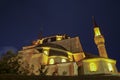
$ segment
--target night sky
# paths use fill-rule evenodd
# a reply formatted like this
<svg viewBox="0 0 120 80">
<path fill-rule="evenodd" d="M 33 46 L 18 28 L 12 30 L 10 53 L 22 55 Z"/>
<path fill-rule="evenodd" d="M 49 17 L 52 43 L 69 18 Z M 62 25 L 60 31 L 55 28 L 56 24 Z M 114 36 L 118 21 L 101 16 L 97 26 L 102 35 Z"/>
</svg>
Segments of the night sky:
<svg viewBox="0 0 120 80">
<path fill-rule="evenodd" d="M 33 40 L 36 40 L 41 32 L 42 30 L 42 35 L 43 37 L 48 36 L 59 34 L 67 34 L 72 37 L 79 36 L 84 51 L 87 52 L 97 55 L 98 55 L 97 48 L 95 44 L 94 43 L 93 37 L 94 37 L 92 20 L 92 16 L 95 16 L 96 21 L 99 26 L 101 31 L 105 38 L 106 42 L 106 47 L 108 54 L 109 57 L 113 59 L 117 60 L 117 65 L 119 72 L 120 70 L 120 46 L 119 48 L 120 42 L 120 24 L 120 4 L 119 0 L 0 0 L 0 54 L 9 49 L 18 50 L 22 49 L 22 46 L 25 46 L 30 45 Z"/>
</svg>

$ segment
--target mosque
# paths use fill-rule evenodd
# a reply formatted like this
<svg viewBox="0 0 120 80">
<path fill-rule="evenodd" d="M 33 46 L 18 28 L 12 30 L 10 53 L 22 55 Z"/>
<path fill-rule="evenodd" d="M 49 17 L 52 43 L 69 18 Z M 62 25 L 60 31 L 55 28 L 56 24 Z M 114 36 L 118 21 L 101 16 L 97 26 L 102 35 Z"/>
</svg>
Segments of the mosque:
<svg viewBox="0 0 120 80">
<path fill-rule="evenodd" d="M 101 33 L 100 28 L 96 23 L 96 22 L 93 17 L 93 25 L 94 37 L 94 41 L 97 47 L 99 54 L 99 56 L 97 55 L 90 54 L 85 52 L 82 48 L 79 37 L 75 37 L 71 38 L 71 37 L 65 34 L 59 34 L 54 36 L 50 36 L 38 39 L 32 42 L 32 45 L 28 46 L 24 46 L 18 53 L 18 55 L 22 56 L 18 61 L 21 66 L 20 67 L 18 73 L 22 74 L 23 69 L 28 71 L 27 75 L 32 75 L 32 74 L 36 75 L 40 75 L 44 73 L 45 75 L 52 76 L 68 76 L 87 75 L 111 74 L 110 75 L 118 74 L 118 72 L 116 66 L 116 60 L 110 59 L 108 56 L 105 46 L 105 39 Z"/>
</svg>

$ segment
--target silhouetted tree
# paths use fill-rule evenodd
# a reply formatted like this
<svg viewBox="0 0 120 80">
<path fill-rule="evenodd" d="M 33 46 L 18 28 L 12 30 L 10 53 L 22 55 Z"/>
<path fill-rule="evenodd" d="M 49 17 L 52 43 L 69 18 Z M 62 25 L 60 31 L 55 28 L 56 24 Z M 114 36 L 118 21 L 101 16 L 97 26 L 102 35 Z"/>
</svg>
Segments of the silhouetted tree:
<svg viewBox="0 0 120 80">
<path fill-rule="evenodd" d="M 8 61 L 13 57 L 17 55 L 11 50 L 10 50 L 8 51 L 2 56 L 1 55 L 0 64 L 0 74 L 4 74 L 13 73 L 12 69 L 14 69 L 10 67 L 10 64 L 8 64 Z"/>
</svg>

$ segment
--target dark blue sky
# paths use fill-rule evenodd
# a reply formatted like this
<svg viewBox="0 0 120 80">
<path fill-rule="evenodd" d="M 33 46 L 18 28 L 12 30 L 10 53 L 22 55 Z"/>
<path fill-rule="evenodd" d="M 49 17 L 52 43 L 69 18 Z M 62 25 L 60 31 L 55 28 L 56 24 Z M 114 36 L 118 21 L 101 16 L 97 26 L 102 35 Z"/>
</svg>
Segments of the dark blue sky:
<svg viewBox="0 0 120 80">
<path fill-rule="evenodd" d="M 42 29 L 43 35 L 43 36 L 47 36 L 52 35 L 65 33 L 72 37 L 76 36 L 80 36 L 81 43 L 85 52 L 89 52 L 98 55 L 97 49 L 94 43 L 93 38 L 93 33 L 92 16 L 95 16 L 96 20 L 96 21 L 100 27 L 101 31 L 104 36 L 106 40 L 106 46 L 109 57 L 117 60 L 117 66 L 120 72 L 120 47 L 119 49 L 120 41 L 120 33 L 119 28 L 120 20 L 120 9 L 119 0 L 0 0 L 0 49 L 1 51 L 10 48 L 8 47 L 15 49 L 20 50 L 22 47 L 30 44 L 32 40 L 37 39 L 40 32 Z"/>
</svg>

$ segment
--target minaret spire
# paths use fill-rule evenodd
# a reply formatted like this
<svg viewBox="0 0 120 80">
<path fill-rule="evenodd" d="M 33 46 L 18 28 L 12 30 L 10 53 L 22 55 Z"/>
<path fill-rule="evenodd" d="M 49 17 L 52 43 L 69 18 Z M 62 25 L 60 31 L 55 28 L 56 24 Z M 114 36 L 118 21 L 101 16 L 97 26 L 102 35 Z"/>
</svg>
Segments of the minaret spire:
<svg viewBox="0 0 120 80">
<path fill-rule="evenodd" d="M 96 23 L 94 15 L 93 17 L 92 15 L 93 27 L 98 27 L 97 23 Z"/>
<path fill-rule="evenodd" d="M 42 39 L 43 35 L 43 25 L 40 26 L 40 31 L 38 35 L 38 39 Z"/>
<path fill-rule="evenodd" d="M 108 58 L 105 46 L 105 40 L 103 36 L 102 36 L 99 28 L 97 24 L 96 23 L 95 18 L 94 20 L 94 16 L 91 18 L 93 19 L 94 33 L 94 41 L 97 46 L 99 53 L 100 57 L 103 57 Z"/>
</svg>

